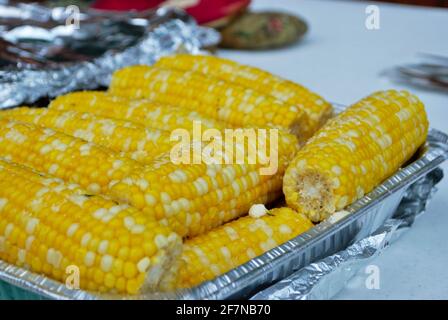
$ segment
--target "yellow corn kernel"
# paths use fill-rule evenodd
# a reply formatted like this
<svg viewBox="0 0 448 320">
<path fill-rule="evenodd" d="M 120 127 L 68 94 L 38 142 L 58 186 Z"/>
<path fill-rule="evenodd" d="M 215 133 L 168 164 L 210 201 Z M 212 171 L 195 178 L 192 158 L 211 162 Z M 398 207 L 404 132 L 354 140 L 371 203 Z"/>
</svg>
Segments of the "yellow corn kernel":
<svg viewBox="0 0 448 320">
<path fill-rule="evenodd" d="M 42 175 L 18 165 L 0 159 L 0 232 L 1 236 L 0 259 L 19 266 L 28 265 L 32 271 L 44 274 L 64 283 L 67 277 L 74 274 L 71 270 L 78 269 L 79 283 L 82 289 L 105 291 L 113 291 L 132 294 L 140 291 L 151 290 L 158 290 L 160 284 L 167 275 L 170 280 L 176 271 L 171 261 L 175 261 L 182 245 L 179 237 L 168 228 L 163 226 L 140 211 L 126 205 L 119 205 L 115 202 L 100 196 L 86 196 L 82 189 Z M 119 260 L 116 252 L 111 252 L 108 248 L 89 251 L 83 246 L 94 239 L 104 242 L 113 241 L 117 234 L 125 234 L 133 240 L 127 250 L 133 252 L 146 241 L 155 243 L 159 236 L 165 238 L 162 248 L 159 243 L 158 250 L 147 258 L 154 258 L 151 264 L 146 264 L 144 269 L 138 269 L 142 260 L 140 256 L 131 256 L 124 263 L 126 267 L 139 272 L 125 272 L 126 277 L 124 285 L 117 277 L 120 273 L 114 269 L 114 262 Z M 127 219 L 140 220 L 143 229 L 141 233 L 135 234 L 122 222 Z M 101 226 L 111 231 L 108 235 L 102 232 L 103 228 L 95 228 Z M 26 194 L 27 202 L 21 199 L 22 194 Z M 98 215 L 99 210 L 106 212 L 102 217 Z M 19 190 L 17 186 L 27 186 Z"/>
<path fill-rule="evenodd" d="M 246 216 L 225 224 L 206 233 L 186 240 L 181 258 L 181 265 L 177 282 L 177 288 L 188 288 L 199 284 L 204 281 L 212 279 L 237 267 L 310 229 L 313 225 L 305 216 L 285 207 L 270 210 L 264 215 L 258 218 Z"/>
<path fill-rule="evenodd" d="M 390 90 L 377 92 L 361 100 L 330 121 L 300 150 L 286 171 L 283 183 L 283 191 L 289 206 L 307 215 L 313 221 L 321 221 L 336 211 L 342 209 L 363 196 L 399 169 L 425 141 L 428 129 L 428 123 L 423 103 L 415 96 L 405 91 Z"/>
<path fill-rule="evenodd" d="M 213 128 L 221 130 L 227 126 L 223 123 L 215 120 L 195 111 L 158 103 L 148 100 L 139 100 L 115 96 L 106 92 L 86 91 L 82 92 L 75 92 L 60 96 L 53 100 L 49 106 L 50 109 L 67 110 L 72 110 L 80 112 L 87 112 L 102 116 L 131 121 L 155 129 L 170 131 L 177 129 L 185 129 L 191 131 L 193 127 L 193 121 L 199 121 L 204 128 Z"/>
<path fill-rule="evenodd" d="M 17 121 L 32 123 L 36 125 L 49 128 L 108 148 L 117 152 L 121 152 L 125 155 L 141 163 L 149 163 L 153 158 L 159 154 L 170 150 L 174 144 L 170 139 L 170 132 L 148 128 L 133 122 L 104 117 L 89 113 L 85 113 L 74 111 L 67 111 L 52 109 L 21 107 L 0 112 L 0 117 Z"/>
<path fill-rule="evenodd" d="M 77 183 L 89 192 L 95 194 L 106 193 L 112 181 L 124 178 L 132 171 L 140 168 L 139 164 L 130 159 L 119 156 L 110 150 L 71 136 L 31 124 L 0 119 L 0 156 L 15 162 L 62 179 L 65 181 Z"/>
<path fill-rule="evenodd" d="M 137 98 L 147 98 L 154 101 L 193 110 L 197 110 L 212 118 L 228 123 L 236 127 L 275 127 L 285 129 L 300 136 L 306 135 L 307 115 L 296 106 L 287 104 L 255 91 L 198 73 L 173 70 L 147 66 L 130 66 L 115 72 L 109 89 L 110 93 L 122 96 Z"/>
<path fill-rule="evenodd" d="M 258 139 L 258 152 L 262 153 L 263 148 L 272 154 L 271 160 L 261 157 L 249 164 L 250 152 L 244 154 L 243 161 L 237 162 L 233 157 L 230 162 L 220 161 L 216 164 L 203 161 L 196 164 L 192 162 L 182 163 L 174 163 L 170 153 L 155 160 L 154 164 L 146 166 L 143 170 L 135 172 L 112 186 L 111 194 L 120 201 L 128 203 L 156 217 L 166 223 L 181 236 L 190 236 L 200 234 L 246 213 L 253 203 L 267 203 L 276 199 L 280 194 L 284 170 L 298 149 L 298 142 L 295 136 L 278 130 L 278 141 L 272 140 L 268 135 L 265 141 Z M 230 144 L 231 148 L 248 150 L 252 142 L 237 143 Z M 192 155 L 201 154 L 202 149 L 193 148 Z M 274 170 L 262 171 L 269 166 Z M 164 242 L 164 238 L 159 238 L 160 243 Z M 226 151 L 228 146 L 224 144 Z"/>
<path fill-rule="evenodd" d="M 309 135 L 313 134 L 320 127 L 332 116 L 332 109 L 331 105 L 318 95 L 304 87 L 291 81 L 281 78 L 261 69 L 245 65 L 226 59 L 214 56 L 195 55 L 183 54 L 178 54 L 169 56 L 163 57 L 154 65 L 158 67 L 173 69 L 184 71 L 190 70 L 211 76 L 227 82 L 234 83 L 257 91 L 265 95 L 271 96 L 289 105 L 297 106 L 301 110 L 308 115 L 306 124 Z"/>
</svg>

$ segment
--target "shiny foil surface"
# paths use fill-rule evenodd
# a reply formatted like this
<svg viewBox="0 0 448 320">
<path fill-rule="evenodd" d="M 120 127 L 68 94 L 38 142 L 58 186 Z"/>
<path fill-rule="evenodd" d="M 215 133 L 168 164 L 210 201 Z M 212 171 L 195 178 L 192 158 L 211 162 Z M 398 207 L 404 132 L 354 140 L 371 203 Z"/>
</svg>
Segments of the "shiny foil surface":
<svg viewBox="0 0 448 320">
<path fill-rule="evenodd" d="M 329 298 L 335 294 L 354 273 L 356 268 L 375 256 L 389 244 L 400 231 L 410 226 L 417 214 L 424 212 L 426 203 L 444 174 L 438 166 L 448 158 L 448 135 L 437 130 L 431 129 L 426 143 L 417 153 L 411 162 L 368 194 L 348 207 L 345 212 L 334 215 L 303 234 L 283 244 L 213 280 L 205 282 L 194 288 L 175 292 L 159 293 L 145 293 L 134 296 L 100 294 L 79 290 L 72 290 L 60 283 L 48 278 L 0 261 L 0 279 L 13 285 L 47 298 L 60 299 L 205 299 L 248 298 L 252 297 L 260 299 L 296 299 Z M 345 268 L 348 264 L 354 264 L 353 270 Z M 261 291 L 276 282 L 274 287 Z"/>
<path fill-rule="evenodd" d="M 30 104 L 43 97 L 54 97 L 71 91 L 97 88 L 101 86 L 107 86 L 114 71 L 127 65 L 140 64 L 152 64 L 161 56 L 179 52 L 196 53 L 204 47 L 216 45 L 220 38 L 219 33 L 212 29 L 198 26 L 195 21 L 182 11 L 174 9 L 163 9 L 134 13 L 105 14 L 97 12 L 75 13 L 66 8 L 48 8 L 34 4 L 10 4 L 6 1 L 0 1 L 0 108 L 15 106 L 25 103 Z"/>
</svg>

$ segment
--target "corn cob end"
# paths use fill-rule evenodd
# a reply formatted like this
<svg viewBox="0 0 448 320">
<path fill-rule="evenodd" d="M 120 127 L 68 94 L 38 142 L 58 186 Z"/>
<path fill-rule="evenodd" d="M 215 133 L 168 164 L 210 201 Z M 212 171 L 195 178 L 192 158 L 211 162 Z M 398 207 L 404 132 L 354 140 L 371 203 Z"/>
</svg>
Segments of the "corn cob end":
<svg viewBox="0 0 448 320">
<path fill-rule="evenodd" d="M 288 168 L 283 181 L 283 189 L 288 205 L 292 208 L 300 212 L 306 212 L 311 221 L 316 222 L 323 220 L 328 217 L 331 213 L 335 211 L 335 207 L 332 187 L 331 183 L 327 177 L 321 174 L 317 170 L 307 169 L 297 169 L 301 166 L 297 164 L 297 160 L 288 167 Z"/>
</svg>

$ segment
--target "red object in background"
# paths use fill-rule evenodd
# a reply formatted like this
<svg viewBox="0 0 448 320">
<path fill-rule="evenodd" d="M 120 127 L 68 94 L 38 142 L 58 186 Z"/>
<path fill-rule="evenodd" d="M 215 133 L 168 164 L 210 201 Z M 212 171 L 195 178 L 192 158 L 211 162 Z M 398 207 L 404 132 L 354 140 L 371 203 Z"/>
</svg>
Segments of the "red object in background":
<svg viewBox="0 0 448 320">
<path fill-rule="evenodd" d="M 140 11 L 155 7 L 165 1 L 161 0 L 130 0 L 126 1 L 118 0 L 98 0 L 93 3 L 92 8 L 102 10 L 121 11 L 136 10 Z"/>
<path fill-rule="evenodd" d="M 119 11 L 136 10 L 140 11 L 154 8 L 165 5 L 169 5 L 182 7 L 200 23 L 200 24 L 212 22 L 223 18 L 235 14 L 245 8 L 250 4 L 250 0 L 179 0 L 175 1 L 171 0 L 167 1 L 161 0 L 129 0 L 125 1 L 115 0 L 97 0 L 93 3 L 92 8 L 102 10 L 110 10 Z"/>
</svg>

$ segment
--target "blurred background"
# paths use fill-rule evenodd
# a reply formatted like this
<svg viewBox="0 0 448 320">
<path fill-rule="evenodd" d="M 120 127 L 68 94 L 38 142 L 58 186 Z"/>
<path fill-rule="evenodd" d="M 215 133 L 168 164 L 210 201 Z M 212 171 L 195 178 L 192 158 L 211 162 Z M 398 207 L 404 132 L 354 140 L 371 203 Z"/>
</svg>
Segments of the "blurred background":
<svg viewBox="0 0 448 320">
<path fill-rule="evenodd" d="M 448 1 L 444 0 L 381 0 L 384 2 L 391 2 L 396 3 L 407 4 L 418 5 L 431 6 L 448 7 Z"/>
</svg>

